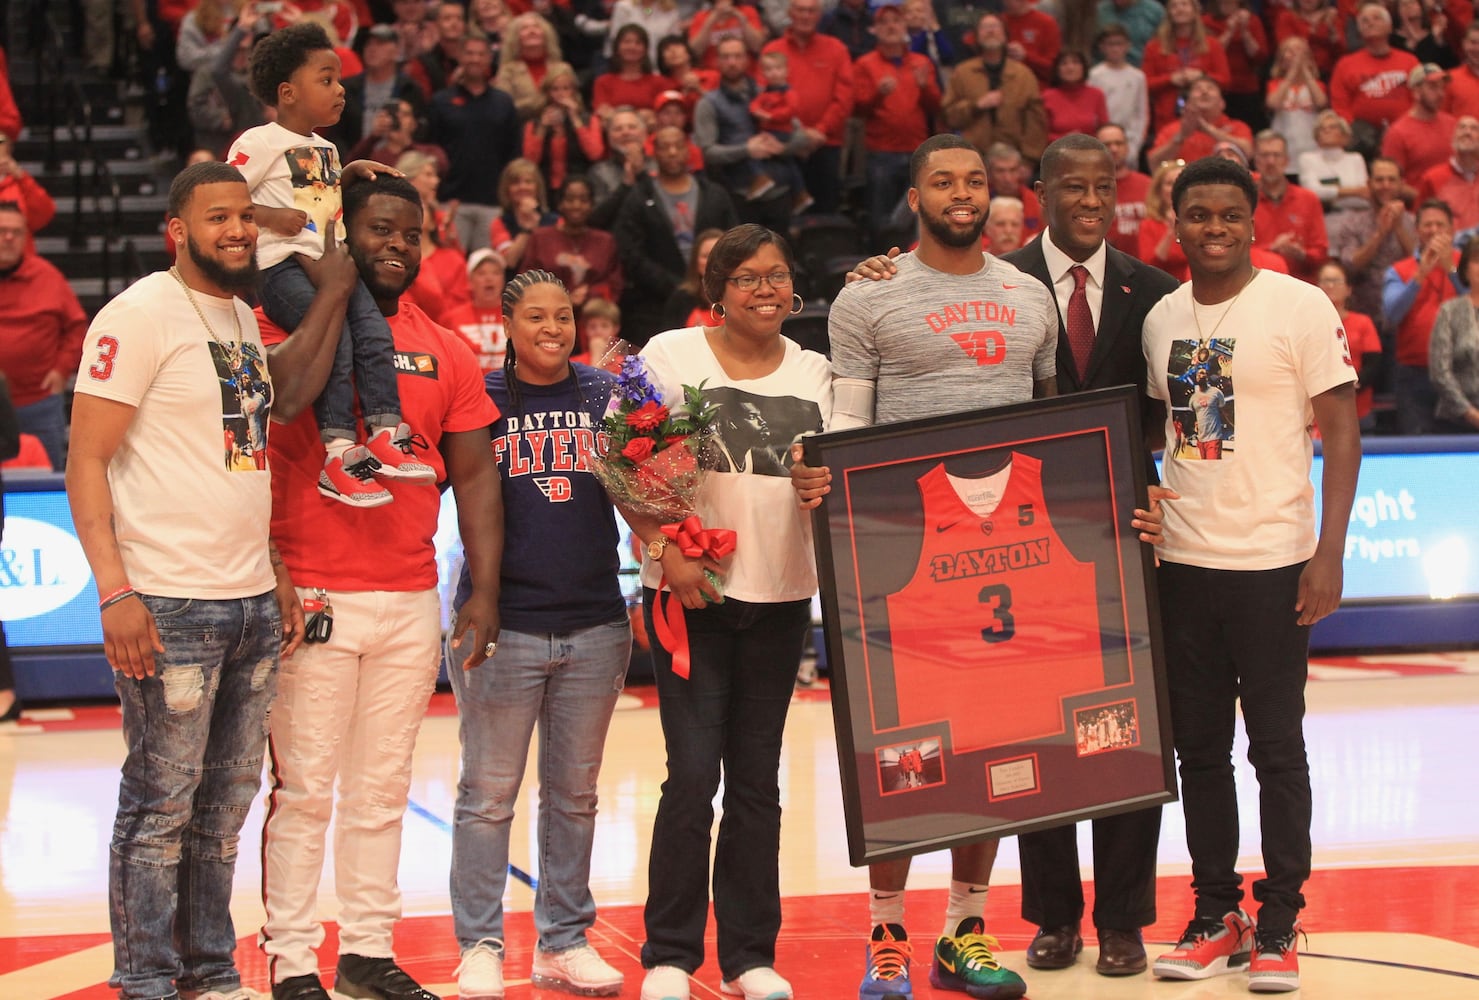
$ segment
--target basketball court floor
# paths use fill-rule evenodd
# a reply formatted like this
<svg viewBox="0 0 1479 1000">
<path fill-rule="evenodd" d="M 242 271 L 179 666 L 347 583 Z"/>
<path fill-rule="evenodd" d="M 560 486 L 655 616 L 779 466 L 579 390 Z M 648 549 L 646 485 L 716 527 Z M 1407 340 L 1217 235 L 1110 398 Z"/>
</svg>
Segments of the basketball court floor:
<svg viewBox="0 0 1479 1000">
<path fill-rule="evenodd" d="M 1368 1000 L 1407 997 L 1425 1000 L 1479 1000 L 1479 652 L 1321 659 L 1313 663 L 1306 728 L 1314 783 L 1315 872 L 1308 886 L 1301 965 L 1305 1000 Z M 110 963 L 105 873 L 122 748 L 116 707 L 93 706 L 31 712 L 17 725 L 0 725 L 0 1000 L 107 998 Z M 830 706 L 824 688 L 797 691 L 781 771 L 784 818 L 781 873 L 786 906 L 777 966 L 806 1000 L 855 998 L 867 928 L 866 873 L 848 866 Z M 628 976 L 623 996 L 637 997 L 649 837 L 665 760 L 652 687 L 632 687 L 613 721 L 601 785 L 593 887 L 601 911 L 591 941 Z M 406 914 L 396 937 L 401 963 L 433 991 L 455 998 L 456 946 L 451 933 L 447 880 L 458 755 L 455 709 L 449 695 L 438 695 L 420 733 L 400 874 Z M 1026 976 L 1031 1000 L 1201 1000 L 1248 995 L 1245 982 L 1232 975 L 1197 983 L 1159 982 L 1146 975 L 1113 980 L 1094 975 L 1092 928 L 1078 966 L 1047 974 L 1026 969 L 1023 953 L 1033 930 L 1019 918 L 1019 872 L 1014 840 L 1003 843 L 987 908 L 987 930 L 1000 938 L 1002 962 Z M 1160 848 L 1159 921 L 1146 931 L 1152 957 L 1174 940 L 1190 915 L 1189 870 L 1179 803 L 1166 806 Z M 262 915 L 259 893 L 260 797 L 242 838 L 234 901 L 239 961 L 248 988 L 266 991 L 266 967 L 254 940 Z M 917 998 L 962 996 L 932 990 L 927 981 L 929 947 L 942 922 L 949 856 L 918 857 L 907 900 L 907 921 L 918 943 L 913 967 Z M 533 892 L 526 883 L 510 880 L 507 972 L 510 999 L 560 996 L 530 987 Z M 1255 783 L 1238 750 L 1242 870 L 1253 873 L 1260 865 Z M 513 844 L 513 864 L 536 877 L 532 778 L 522 795 Z M 320 967 L 335 965 L 332 853 L 320 892 L 322 919 L 331 923 Z M 695 976 L 694 998 L 719 998 L 719 974 L 711 959 Z M 1088 859 L 1087 825 L 1080 825 L 1081 855 Z"/>
</svg>

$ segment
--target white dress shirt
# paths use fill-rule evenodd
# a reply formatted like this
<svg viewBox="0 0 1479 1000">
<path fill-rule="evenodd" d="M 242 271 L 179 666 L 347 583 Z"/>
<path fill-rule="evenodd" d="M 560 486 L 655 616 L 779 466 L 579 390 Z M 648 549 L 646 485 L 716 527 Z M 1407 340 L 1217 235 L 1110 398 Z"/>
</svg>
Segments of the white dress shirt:
<svg viewBox="0 0 1479 1000">
<path fill-rule="evenodd" d="M 1063 324 L 1066 331 L 1069 302 L 1075 287 L 1075 282 L 1070 270 L 1078 262 L 1065 255 L 1053 242 L 1046 230 L 1039 236 L 1043 254 Z M 1107 241 L 1101 243 L 1096 252 L 1081 264 L 1089 271 L 1085 289 L 1096 333 L 1099 327 L 1104 293 L 1104 281 L 1107 259 Z"/>
</svg>

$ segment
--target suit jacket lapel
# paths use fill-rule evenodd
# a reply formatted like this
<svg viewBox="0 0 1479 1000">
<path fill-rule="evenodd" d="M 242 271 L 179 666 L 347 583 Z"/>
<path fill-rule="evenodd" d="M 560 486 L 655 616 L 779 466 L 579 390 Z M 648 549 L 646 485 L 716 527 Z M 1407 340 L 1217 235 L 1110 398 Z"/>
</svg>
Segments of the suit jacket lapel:
<svg viewBox="0 0 1479 1000">
<path fill-rule="evenodd" d="M 1127 261 L 1120 252 L 1112 247 L 1107 247 L 1104 284 L 1100 317 L 1084 383 L 1089 384 L 1106 357 L 1110 356 L 1115 340 L 1123 334 L 1125 323 L 1129 315 L 1133 289 L 1130 284 L 1132 272 Z"/>
</svg>

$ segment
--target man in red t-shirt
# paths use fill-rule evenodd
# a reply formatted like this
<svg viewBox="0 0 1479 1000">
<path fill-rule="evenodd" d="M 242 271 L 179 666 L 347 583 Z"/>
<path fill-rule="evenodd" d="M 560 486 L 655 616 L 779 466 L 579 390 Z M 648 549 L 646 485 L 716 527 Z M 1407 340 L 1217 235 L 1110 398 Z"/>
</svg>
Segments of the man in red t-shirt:
<svg viewBox="0 0 1479 1000">
<path fill-rule="evenodd" d="M 1407 112 L 1412 102 L 1412 94 L 1406 85 L 1408 74 L 1420 63 L 1411 53 L 1391 48 L 1392 21 L 1390 14 L 1382 4 L 1373 0 L 1361 6 L 1356 16 L 1357 29 L 1364 47 L 1340 58 L 1333 69 L 1329 85 L 1330 107 L 1352 124 L 1355 148 L 1369 158 L 1379 149 L 1382 132 Z"/>
<path fill-rule="evenodd" d="M 1417 204 L 1436 199 L 1446 203 L 1453 213 L 1454 228 L 1460 231 L 1479 225 L 1479 119 L 1465 114 L 1459 117 L 1453 128 L 1451 142 L 1452 155 L 1423 173 L 1417 186 Z"/>
<path fill-rule="evenodd" d="M 1117 124 L 1108 124 L 1098 128 L 1097 137 L 1108 148 L 1115 169 L 1116 185 L 1116 217 L 1106 237 L 1111 245 L 1132 257 L 1138 257 L 1138 232 L 1146 211 L 1145 200 L 1152 181 L 1148 175 L 1132 169 L 1128 161 L 1129 145 L 1124 128 Z"/>
<path fill-rule="evenodd" d="M 1213 154 L 1218 142 L 1231 142 L 1243 152 L 1245 159 L 1250 159 L 1253 152 L 1253 136 L 1248 124 L 1228 117 L 1220 84 L 1205 75 L 1190 86 L 1180 120 L 1168 123 L 1157 133 L 1147 158 L 1150 164 L 1157 165 L 1169 159 L 1180 159 L 1188 163 Z"/>
<path fill-rule="evenodd" d="M 841 153 L 846 124 L 854 105 L 853 62 L 845 44 L 837 38 L 817 32 L 822 12 L 820 0 L 791 0 L 789 26 L 785 34 L 765 45 L 762 53 L 783 52 L 788 60 L 790 90 L 807 143 L 799 153 L 803 179 L 816 211 L 827 213 L 836 211 L 841 185 Z"/>
<path fill-rule="evenodd" d="M 912 151 L 932 133 L 932 121 L 940 106 L 941 92 L 935 65 L 926 55 L 909 51 L 908 30 L 899 0 L 887 0 L 876 5 L 874 19 L 875 49 L 856 59 L 853 76 L 857 112 L 863 117 L 866 158 L 869 237 L 875 250 L 887 245 L 881 239 L 909 186 L 909 162 Z"/>
<path fill-rule="evenodd" d="M 1040 84 L 1045 87 L 1053 82 L 1054 65 L 1061 50 L 1061 32 L 1056 19 L 1036 8 L 1036 0 L 1004 0 L 1002 16 L 1008 39 L 1007 52 L 1008 57 L 1025 63 L 1036 75 Z"/>
<path fill-rule="evenodd" d="M 1254 215 L 1254 230 L 1263 249 L 1278 255 L 1287 263 L 1291 274 L 1312 283 L 1316 281 L 1318 269 L 1328 256 L 1328 243 L 1323 208 L 1317 194 L 1287 181 L 1286 172 L 1288 165 L 1287 143 L 1281 135 L 1271 130 L 1264 130 L 1257 136 L 1255 144 L 1255 165 L 1258 172 L 1259 195 Z"/>
<path fill-rule="evenodd" d="M 316 486 L 325 453 L 310 410 L 271 433 L 272 535 L 309 614 L 331 616 L 332 628 L 284 662 L 270 719 L 272 789 L 263 835 L 264 948 L 275 992 L 307 1000 L 328 1000 L 317 975 L 323 931 L 315 916 L 328 820 L 336 816 L 336 855 L 354 860 L 336 881 L 339 914 L 337 990 L 346 995 L 428 998 L 393 961 L 392 931 L 401 909 L 396 881 L 413 746 L 441 662 L 441 620 L 434 544 L 441 501 L 436 491 L 389 484 L 395 502 L 376 509 L 353 508 L 321 497 Z M 454 333 L 436 325 L 403 295 L 421 266 L 421 197 L 404 178 L 380 175 L 344 188 L 343 209 L 350 257 L 392 328 L 401 404 L 425 437 L 421 456 L 454 491 L 474 589 L 454 628 L 454 639 L 474 642 L 469 668 L 493 654 L 498 636 L 498 578 L 502 539 L 501 496 L 488 428 L 500 415 L 486 394 L 476 361 Z M 334 333 L 301 327 L 290 337 L 259 316 L 278 400 L 316 397 L 328 373 Z M 343 267 L 341 255 L 326 251 L 321 267 Z"/>
<path fill-rule="evenodd" d="M 1459 294 L 1456 273 L 1460 252 L 1453 248 L 1454 232 L 1453 213 L 1443 201 L 1433 200 L 1421 204 L 1417 212 L 1417 247 L 1413 253 L 1395 262 L 1386 272 L 1383 283 L 1383 307 L 1387 323 L 1397 325 L 1394 383 L 1399 431 L 1404 434 L 1431 433 L 1436 398 L 1427 369 L 1431 332 L 1440 305 Z"/>
<path fill-rule="evenodd" d="M 1382 139 L 1381 155 L 1396 162 L 1401 170 L 1404 182 L 1415 191 L 1424 172 L 1448 159 L 1450 143 L 1456 121 L 1455 117 L 1442 110 L 1447 90 L 1447 75 L 1439 66 L 1429 63 L 1414 68 L 1408 75 L 1408 88 L 1413 96 L 1412 106 L 1407 113 L 1389 126 Z"/>
<path fill-rule="evenodd" d="M 1444 110 L 1455 116 L 1463 114 L 1479 115 L 1479 21 L 1470 24 L 1464 33 L 1462 43 L 1463 64 L 1450 72 L 1449 83 L 1445 97 Z"/>
<path fill-rule="evenodd" d="M 0 203 L 0 370 L 8 379 L 21 430 L 40 437 L 55 470 L 65 468 L 67 431 L 63 394 L 69 377 L 77 371 L 89 320 L 61 271 L 28 248 L 32 234 L 22 211 L 14 202 Z"/>
</svg>

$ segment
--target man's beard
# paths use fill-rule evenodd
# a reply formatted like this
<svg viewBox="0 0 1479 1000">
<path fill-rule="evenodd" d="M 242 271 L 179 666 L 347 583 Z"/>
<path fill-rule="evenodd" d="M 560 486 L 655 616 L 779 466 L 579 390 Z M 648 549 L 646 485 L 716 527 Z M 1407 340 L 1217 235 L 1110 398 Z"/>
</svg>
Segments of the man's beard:
<svg viewBox="0 0 1479 1000">
<path fill-rule="evenodd" d="M 405 262 L 406 269 L 402 280 L 394 284 L 382 280 L 371 259 L 360 254 L 354 247 L 350 246 L 350 254 L 356 265 L 361 280 L 374 297 L 381 300 L 396 299 L 406 292 L 419 274 L 421 260 Z"/>
<path fill-rule="evenodd" d="M 249 295 L 257 289 L 259 281 L 259 273 L 254 253 L 247 254 L 245 266 L 232 268 L 205 254 L 191 236 L 187 235 L 186 250 L 196 267 L 205 278 L 221 290 L 233 295 Z"/>
<path fill-rule="evenodd" d="M 988 220 L 988 215 L 983 213 L 977 217 L 976 221 L 968 230 L 960 231 L 950 226 L 943 216 L 937 217 L 920 214 L 921 223 L 937 241 L 948 247 L 962 249 L 978 244 Z"/>
</svg>

